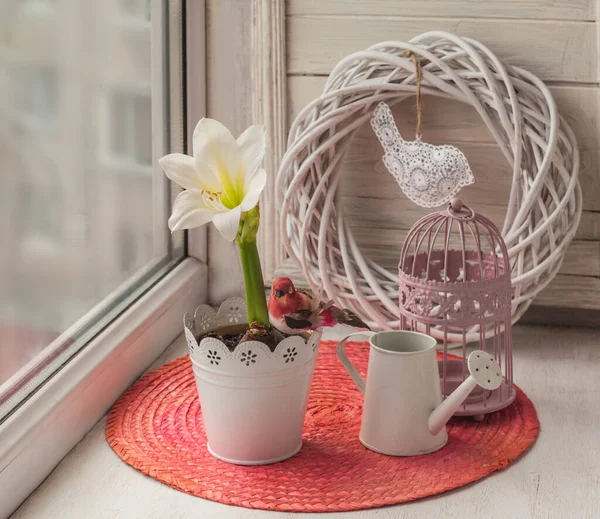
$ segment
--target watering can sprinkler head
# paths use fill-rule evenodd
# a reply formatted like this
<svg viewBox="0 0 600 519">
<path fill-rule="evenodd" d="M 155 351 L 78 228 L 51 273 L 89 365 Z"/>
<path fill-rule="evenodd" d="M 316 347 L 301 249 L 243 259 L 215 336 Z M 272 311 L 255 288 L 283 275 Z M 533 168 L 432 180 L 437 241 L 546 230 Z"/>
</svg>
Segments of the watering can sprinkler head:
<svg viewBox="0 0 600 519">
<path fill-rule="evenodd" d="M 428 424 L 430 432 L 434 435 L 438 433 L 468 396 L 474 388 L 478 385 L 487 390 L 495 390 L 502 384 L 502 373 L 498 364 L 490 354 L 481 350 L 476 350 L 469 355 L 467 362 L 470 376 L 466 379 L 430 414 Z"/>
</svg>

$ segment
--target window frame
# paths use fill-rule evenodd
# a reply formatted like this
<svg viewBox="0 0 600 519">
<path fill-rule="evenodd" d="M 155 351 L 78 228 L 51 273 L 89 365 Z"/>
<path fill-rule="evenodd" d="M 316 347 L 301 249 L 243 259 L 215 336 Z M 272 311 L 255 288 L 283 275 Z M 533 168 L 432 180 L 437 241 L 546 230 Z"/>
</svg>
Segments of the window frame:
<svg viewBox="0 0 600 519">
<path fill-rule="evenodd" d="M 114 402 L 181 333 L 183 315 L 207 300 L 208 285 L 206 229 L 202 228 L 187 232 L 187 256 L 96 336 L 74 357 L 6 419 L 0 428 L 0 486 L 2 493 L 0 504 L 0 517 L 7 517 L 16 509 L 106 412 Z M 168 38 L 170 51 L 179 50 L 162 62 L 169 71 L 170 91 L 193 92 L 194 96 L 185 102 L 185 96 L 165 96 L 162 101 L 170 103 L 171 114 L 180 113 L 186 126 L 189 147 L 193 128 L 189 121 L 197 121 L 205 112 L 205 10 L 204 0 L 167 0 L 169 7 L 168 31 L 160 37 Z M 171 120 L 169 149 L 183 153 L 186 147 L 181 122 Z M 153 15 L 164 12 L 165 0 L 153 0 Z M 171 185 L 170 194 L 172 199 L 177 193 L 176 186 Z"/>
</svg>

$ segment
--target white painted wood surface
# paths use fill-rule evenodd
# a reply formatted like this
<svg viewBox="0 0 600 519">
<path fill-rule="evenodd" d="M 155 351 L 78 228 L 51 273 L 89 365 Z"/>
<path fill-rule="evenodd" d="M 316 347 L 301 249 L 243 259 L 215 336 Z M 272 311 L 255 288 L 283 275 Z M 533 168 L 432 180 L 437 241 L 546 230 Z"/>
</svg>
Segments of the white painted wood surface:
<svg viewBox="0 0 600 519">
<path fill-rule="evenodd" d="M 600 447 L 598 437 L 600 418 L 600 352 L 598 331 L 543 327 L 517 326 L 514 331 L 515 347 L 515 380 L 536 405 L 541 424 L 541 435 L 530 451 L 512 466 L 472 485 L 436 497 L 402 505 L 353 513 L 313 514 L 276 513 L 232 507 L 200 499 L 177 491 L 143 475 L 125 464 L 113 452 L 104 439 L 105 419 L 101 420 L 14 515 L 11 519 L 183 519 L 200 517 L 204 519 L 299 518 L 400 519 L 434 517 L 454 518 L 519 519 L 597 519 L 600 499 Z M 185 353 L 185 342 L 181 336 L 152 367 L 155 368 Z"/>
<path fill-rule="evenodd" d="M 525 19 L 582 20 L 595 20 L 597 2 L 593 0 L 535 0 L 531 1 L 515 0 L 489 1 L 465 0 L 440 0 L 425 2 L 421 0 L 326 0 L 287 0 L 287 14 L 369 15 L 376 13 L 381 16 L 421 16 L 486 18 Z M 434 2 L 436 7 L 431 7 Z"/>
<path fill-rule="evenodd" d="M 536 300 L 537 305 L 545 307 L 576 307 L 580 309 L 600 310 L 600 278 L 568 275 L 557 275 L 546 289 L 541 292 Z M 595 327 L 600 327 L 600 316 L 598 316 L 595 323 Z"/>
<path fill-rule="evenodd" d="M 285 151 L 287 143 L 287 119 L 285 24 L 285 7 L 283 3 L 269 0 L 254 0 L 252 4 L 252 27 L 251 34 L 252 52 L 251 56 L 252 88 L 252 124 L 263 124 L 267 133 L 267 150 L 264 167 L 268 175 L 263 200 L 275 200 L 275 180 L 281 158 Z M 278 231 L 277 209 L 273 203 L 262 203 L 261 208 L 261 222 L 258 238 L 258 247 L 262 251 L 261 262 L 264 275 L 267 279 L 271 278 L 275 269 L 285 258 Z"/>
<path fill-rule="evenodd" d="M 193 131 L 197 121 L 206 115 L 206 89 L 207 83 L 206 72 L 206 8 L 204 0 L 186 0 L 185 6 L 186 20 L 186 25 L 196 30 L 186 30 L 186 72 L 185 76 L 187 97 L 186 102 L 187 145 L 185 152 L 191 155 L 193 148 Z M 202 262 L 208 265 L 208 226 L 187 230 L 187 249 L 188 255 L 196 258 Z"/>
<path fill-rule="evenodd" d="M 370 16 L 332 16 L 326 15 L 288 16 L 287 32 L 288 52 L 288 73 L 293 74 L 327 75 L 340 60 L 350 53 L 365 49 L 371 45 L 383 41 L 406 41 L 415 36 L 431 30 L 438 30 L 472 38 L 485 44 L 498 56 L 508 63 L 520 66 L 539 76 L 543 80 L 554 80 L 587 83 L 594 83 L 598 80 L 596 33 L 596 24 L 592 22 L 502 20 L 459 18 L 423 18 L 379 16 L 376 11 Z M 435 13 L 437 2 L 427 2 L 431 13 Z"/>
<path fill-rule="evenodd" d="M 246 0 L 206 0 L 206 47 L 207 69 L 206 102 L 207 116 L 218 120 L 230 129 L 236 138 L 251 124 L 250 38 L 250 22 L 251 16 L 250 3 Z M 211 223 L 208 230 L 209 301 L 216 304 L 243 291 L 243 282 L 237 246 L 224 240 Z M 196 95 L 196 91 L 191 87 L 187 97 Z"/>
</svg>

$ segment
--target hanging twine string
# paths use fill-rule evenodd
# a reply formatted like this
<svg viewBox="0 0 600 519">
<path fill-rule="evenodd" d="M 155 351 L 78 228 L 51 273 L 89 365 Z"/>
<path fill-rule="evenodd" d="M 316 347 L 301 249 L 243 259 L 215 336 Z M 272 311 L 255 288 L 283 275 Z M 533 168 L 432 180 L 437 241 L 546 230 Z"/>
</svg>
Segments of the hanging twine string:
<svg viewBox="0 0 600 519">
<path fill-rule="evenodd" d="M 417 140 L 421 140 L 422 134 L 422 106 L 421 91 L 422 71 L 421 66 L 417 59 L 416 55 L 411 51 L 406 50 L 402 55 L 405 57 L 410 57 L 415 67 L 416 79 L 416 84 L 417 88 L 416 93 L 417 124 L 416 135 Z"/>
</svg>

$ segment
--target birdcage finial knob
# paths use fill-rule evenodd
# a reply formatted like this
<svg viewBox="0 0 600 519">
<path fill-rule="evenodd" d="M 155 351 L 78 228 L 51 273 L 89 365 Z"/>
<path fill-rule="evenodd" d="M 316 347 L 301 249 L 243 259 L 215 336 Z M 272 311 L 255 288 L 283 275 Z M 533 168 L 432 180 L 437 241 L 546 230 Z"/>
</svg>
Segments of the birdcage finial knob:
<svg viewBox="0 0 600 519">
<path fill-rule="evenodd" d="M 452 212 L 458 213 L 462 210 L 463 206 L 463 203 L 461 199 L 457 197 L 455 197 L 451 200 L 450 204 Z"/>
</svg>

